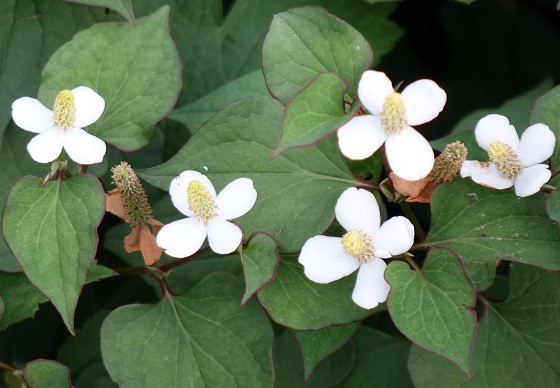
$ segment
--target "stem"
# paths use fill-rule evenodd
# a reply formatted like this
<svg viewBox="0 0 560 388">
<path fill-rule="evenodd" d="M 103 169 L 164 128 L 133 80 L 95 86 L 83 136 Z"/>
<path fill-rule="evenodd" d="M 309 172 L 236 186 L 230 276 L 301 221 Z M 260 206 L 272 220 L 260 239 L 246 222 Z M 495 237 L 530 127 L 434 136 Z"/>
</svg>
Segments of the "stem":
<svg viewBox="0 0 560 388">
<path fill-rule="evenodd" d="M 5 369 L 7 371 L 12 372 L 16 371 L 16 368 L 8 364 L 1 361 L 0 362 L 0 368 Z"/>
<path fill-rule="evenodd" d="M 400 205 L 406 217 L 413 223 L 418 241 L 423 241 L 426 237 L 426 235 L 422 228 L 418 219 L 415 214 L 412 210 L 408 202 L 401 202 Z"/>
<path fill-rule="evenodd" d="M 421 273 L 421 269 L 415 261 L 411 258 L 407 256 L 404 257 L 408 264 L 412 267 L 419 273 Z"/>
<path fill-rule="evenodd" d="M 150 275 L 149 272 L 146 267 L 136 266 L 138 267 L 127 267 L 111 269 L 116 272 L 120 275 L 128 276 L 140 275 L 144 274 L 145 275 Z"/>
<path fill-rule="evenodd" d="M 206 252 L 210 248 L 206 248 L 199 251 L 195 254 L 191 256 L 179 259 L 175 261 L 155 267 L 156 268 L 160 271 L 164 273 L 166 273 L 173 269 L 182 265 L 198 257 L 202 254 Z"/>
</svg>

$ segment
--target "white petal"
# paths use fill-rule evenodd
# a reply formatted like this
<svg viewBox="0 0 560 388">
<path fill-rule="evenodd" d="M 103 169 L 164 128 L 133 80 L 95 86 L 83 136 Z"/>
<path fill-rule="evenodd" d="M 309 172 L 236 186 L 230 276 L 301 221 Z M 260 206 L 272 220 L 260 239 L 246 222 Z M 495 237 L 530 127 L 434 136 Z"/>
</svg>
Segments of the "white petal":
<svg viewBox="0 0 560 388">
<path fill-rule="evenodd" d="M 401 178 L 413 181 L 424 178 L 431 172 L 434 162 L 434 153 L 428 141 L 417 131 L 411 127 L 407 127 L 399 134 L 390 135 L 387 139 L 385 145 L 387 158 L 390 166 L 394 173 Z"/>
<path fill-rule="evenodd" d="M 335 213 L 337 221 L 348 231 L 359 229 L 371 236 L 379 229 L 380 223 L 380 212 L 378 203 L 373 194 L 366 190 L 354 188 L 347 188 L 339 198 L 335 207 Z"/>
<path fill-rule="evenodd" d="M 495 141 L 500 141 L 509 145 L 516 151 L 519 143 L 519 138 L 515 129 L 509 122 L 509 120 L 504 116 L 496 114 L 490 114 L 479 120 L 475 129 L 475 136 L 478 143 L 483 149 L 488 150 L 490 144 Z"/>
<path fill-rule="evenodd" d="M 550 158 L 553 153 L 555 147 L 556 139 L 554 134 L 547 125 L 538 123 L 527 128 L 521 137 L 517 151 L 519 157 L 520 157 L 523 167 L 528 167 L 536 164 L 541 163 Z"/>
<path fill-rule="evenodd" d="M 76 112 L 76 121 L 75 125 L 82 128 L 92 124 L 100 118 L 105 108 L 105 102 L 103 98 L 93 90 L 90 88 L 83 85 L 72 90 L 74 96 Z"/>
<path fill-rule="evenodd" d="M 379 257 L 387 258 L 407 252 L 413 244 L 414 240 L 414 227 L 408 219 L 402 216 L 398 216 L 390 219 L 381 225 L 380 229 L 373 235 L 374 254 Z"/>
<path fill-rule="evenodd" d="M 157 242 L 158 246 L 166 250 L 166 254 L 173 257 L 180 258 L 191 256 L 199 250 L 203 243 L 207 235 L 205 225 L 194 218 L 186 218 L 166 225 L 161 229 L 157 235 Z"/>
<path fill-rule="evenodd" d="M 214 252 L 220 254 L 227 254 L 231 253 L 237 249 L 241 242 L 243 237 L 243 234 L 240 228 L 236 225 L 230 222 L 220 218 L 215 218 L 207 222 L 209 223 L 207 225 L 209 245 Z"/>
<path fill-rule="evenodd" d="M 65 141 L 66 134 L 64 130 L 57 128 L 53 128 L 41 133 L 33 138 L 27 145 L 27 149 L 34 160 L 40 163 L 49 163 L 57 159 L 61 152 Z"/>
<path fill-rule="evenodd" d="M 367 158 L 373 154 L 385 141 L 386 135 L 381 125 L 381 118 L 371 115 L 364 115 L 353 118 L 337 131 L 339 146 L 343 155 L 353 160 L 362 160 Z"/>
<path fill-rule="evenodd" d="M 53 112 L 44 106 L 39 100 L 28 97 L 22 97 L 12 103 L 12 118 L 16 125 L 27 131 L 35 133 L 40 133 L 52 128 L 54 123 Z"/>
<path fill-rule="evenodd" d="M 64 147 L 69 157 L 77 163 L 87 165 L 89 165 L 102 162 L 106 151 L 106 145 L 104 141 L 80 128 L 73 128 L 67 130 Z"/>
<path fill-rule="evenodd" d="M 526 197 L 537 193 L 543 185 L 549 181 L 551 177 L 551 172 L 549 169 L 548 165 L 542 164 L 538 164 L 523 169 L 516 179 L 514 185 L 516 195 L 520 197 Z"/>
<path fill-rule="evenodd" d="M 473 181 L 484 186 L 500 190 L 509 188 L 513 186 L 513 180 L 505 177 L 499 172 L 493 163 L 489 162 L 482 162 L 466 160 L 463 164 L 461 170 L 461 175 L 463 178 L 467 177 L 471 177 Z"/>
<path fill-rule="evenodd" d="M 390 285 L 386 281 L 384 277 L 384 273 L 387 266 L 383 259 L 375 258 L 368 263 L 361 265 L 358 274 L 355 287 L 352 296 L 353 301 L 359 306 L 366 309 L 371 309 L 386 301 L 390 289 Z"/>
<path fill-rule="evenodd" d="M 371 113 L 378 116 L 382 110 L 382 106 L 388 96 L 394 92 L 392 83 L 385 73 L 373 70 L 369 70 L 364 72 L 359 82 L 358 89 L 358 93 L 360 100 L 366 109 Z"/>
<path fill-rule="evenodd" d="M 204 184 L 214 199 L 216 196 L 216 192 L 210 180 L 204 175 L 196 171 L 188 170 L 183 172 L 171 182 L 169 192 L 174 206 L 182 213 L 187 216 L 193 216 L 194 214 L 189 208 L 187 189 L 188 186 L 191 181 L 196 180 Z"/>
<path fill-rule="evenodd" d="M 447 96 L 444 90 L 432 80 L 423 79 L 415 82 L 406 87 L 402 93 L 402 97 L 405 101 L 408 124 L 413 126 L 422 124 L 430 121 L 437 117 L 444 107 L 447 100 Z"/>
<path fill-rule="evenodd" d="M 311 280 L 317 283 L 325 284 L 342 278 L 354 272 L 359 266 L 359 262 L 344 251 L 341 238 L 324 236 L 316 236 L 307 240 L 302 249 L 299 257 L 299 261 L 304 267 L 304 274 Z"/>
<path fill-rule="evenodd" d="M 216 203 L 218 207 L 218 215 L 223 218 L 229 220 L 240 217 L 248 212 L 255 204 L 257 197 L 257 193 L 253 186 L 253 181 L 248 178 L 239 178 L 228 184 L 218 195 L 216 199 Z"/>
</svg>

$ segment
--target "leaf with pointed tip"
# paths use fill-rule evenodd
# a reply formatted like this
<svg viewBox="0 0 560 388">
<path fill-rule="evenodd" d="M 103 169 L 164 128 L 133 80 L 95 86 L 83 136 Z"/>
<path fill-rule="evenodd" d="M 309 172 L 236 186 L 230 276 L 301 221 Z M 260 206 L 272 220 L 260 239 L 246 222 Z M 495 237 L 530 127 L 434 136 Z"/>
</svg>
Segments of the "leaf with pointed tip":
<svg viewBox="0 0 560 388">
<path fill-rule="evenodd" d="M 247 214 L 236 220 L 244 230 L 247 237 L 257 232 L 269 233 L 279 244 L 281 252 L 298 252 L 307 239 L 324 231 L 332 221 L 336 200 L 345 189 L 359 184 L 350 174 L 344 161 L 338 152 L 334 139 L 327 139 L 316 146 L 301 150 L 294 150 L 273 160 L 269 158 L 279 134 L 283 110 L 283 106 L 275 100 L 247 98 L 236 102 L 207 122 L 174 157 L 160 166 L 138 171 L 140 177 L 161 189 L 168 190 L 171 180 L 185 170 L 196 170 L 208 176 L 218 191 L 236 178 L 245 177 L 252 179 L 258 197 L 253 208 Z"/>
<path fill-rule="evenodd" d="M 3 230 L 6 241 L 29 279 L 54 305 L 60 313 L 68 329 L 73 333 L 74 312 L 90 266 L 94 257 L 98 241 L 97 228 L 104 213 L 105 193 L 99 181 L 91 175 L 78 175 L 65 180 L 51 181 L 42 186 L 43 178 L 31 177 L 24 177 L 17 182 L 10 192 L 3 218 Z"/>
<path fill-rule="evenodd" d="M 437 188 L 432 197 L 432 222 L 430 232 L 424 245 L 449 248 L 458 254 L 466 265 L 467 273 L 478 291 L 488 288 L 492 283 L 497 264 L 500 259 L 505 259 L 533 265 L 552 270 L 560 270 L 560 261 L 557 256 L 560 249 L 560 234 L 557 224 L 549 218 L 545 208 L 546 196 L 539 194 L 524 198 L 517 197 L 512 190 L 495 190 L 478 185 L 469 179 L 456 179 Z"/>
<path fill-rule="evenodd" d="M 152 305 L 130 305 L 121 307 L 111 313 L 104 322 L 101 331 L 101 349 L 104 362 L 111 377 L 120 387 L 138 387 L 223 386 L 272 386 L 274 379 L 272 360 L 273 330 L 265 314 L 256 301 L 250 301 L 242 307 L 239 302 L 243 291 L 241 281 L 231 274 L 217 273 L 206 277 L 187 293 L 179 296 L 166 295 L 159 303 Z"/>
<path fill-rule="evenodd" d="M 470 375 L 471 371 L 470 357 L 476 329 L 476 318 L 474 310 L 475 293 L 457 257 L 451 252 L 441 249 L 435 249 L 430 251 L 420 271 L 414 271 L 403 261 L 393 261 L 385 270 L 385 278 L 392 287 L 388 297 L 387 306 L 394 323 L 405 336 L 418 345 L 454 362 L 466 373 Z"/>
<path fill-rule="evenodd" d="M 278 243 L 269 235 L 262 233 L 257 233 L 252 237 L 247 246 L 241 252 L 241 259 L 243 264 L 243 268 L 245 276 L 245 291 L 241 304 L 245 304 L 249 298 L 256 294 L 256 292 L 271 282 L 275 276 L 280 259 L 278 251 Z"/>
<path fill-rule="evenodd" d="M 262 64 L 266 82 L 271 94 L 286 104 L 295 94 L 320 73 L 327 72 L 335 73 L 346 79 L 349 85 L 349 94 L 351 101 L 357 96 L 357 84 L 363 73 L 371 64 L 373 60 L 373 53 L 369 44 L 361 34 L 346 22 L 329 13 L 325 9 L 317 7 L 303 7 L 289 10 L 275 15 L 263 43 Z"/>
<path fill-rule="evenodd" d="M 308 380 L 311 375 L 320 362 L 343 347 L 352 338 L 358 327 L 359 323 L 352 323 L 348 325 L 338 326 L 330 326 L 319 330 L 309 331 L 292 330 L 295 338 L 298 343 L 304 358 L 304 372 L 305 380 Z"/>
<path fill-rule="evenodd" d="M 48 107 L 52 107 L 55 99 L 60 90 L 72 88 L 83 85 L 90 87 L 105 99 L 105 109 L 100 119 L 90 126 L 90 132 L 107 142 L 125 151 L 131 151 L 146 145 L 152 137 L 155 123 L 162 119 L 174 106 L 181 88 L 181 67 L 177 51 L 168 30 L 169 6 L 161 8 L 153 14 L 137 20 L 136 27 L 124 22 L 101 23 L 79 33 L 52 56 L 42 74 L 43 82 L 39 90 L 39 99 Z"/>
<path fill-rule="evenodd" d="M 374 309 L 367 310 L 358 306 L 352 301 L 351 296 L 355 283 L 356 275 L 354 274 L 329 284 L 318 284 L 308 279 L 303 272 L 303 268 L 297 261 L 297 257 L 282 257 L 274 281 L 257 293 L 259 300 L 274 321 L 284 326 L 297 330 L 316 330 L 332 325 L 339 325 L 346 324 L 363 319 L 368 316 L 383 309 L 385 305 L 381 305 Z"/>
<path fill-rule="evenodd" d="M 509 294 L 506 301 L 498 303 L 482 300 L 486 308 L 486 313 L 479 322 L 473 356 L 473 380 L 471 381 L 452 363 L 417 347 L 411 349 L 408 365 L 415 386 L 420 388 L 441 386 L 466 387 L 503 387 L 520 386 L 551 387 L 560 385 L 560 360 L 558 353 L 560 346 L 560 274 L 514 263 L 511 268 Z"/>
<path fill-rule="evenodd" d="M 55 361 L 43 359 L 40 359 L 27 363 L 23 372 L 25 381 L 29 387 L 36 388 L 44 388 L 55 387 L 60 388 L 69 387 L 67 388 L 73 387 L 70 378 L 70 371 L 68 367 Z"/>
<path fill-rule="evenodd" d="M 131 0 L 64 0 L 71 2 L 84 5 L 89 5 L 98 7 L 102 7 L 110 9 L 118 13 L 130 23 L 133 24 L 135 23 L 135 19 L 134 12 Z"/>
<path fill-rule="evenodd" d="M 560 170 L 560 90 L 560 86 L 557 86 L 535 101 L 530 120 L 531 124 L 542 123 L 548 125 L 555 135 L 557 140 L 555 146 L 554 152 L 550 159 L 551 170 L 554 172 Z"/>
</svg>

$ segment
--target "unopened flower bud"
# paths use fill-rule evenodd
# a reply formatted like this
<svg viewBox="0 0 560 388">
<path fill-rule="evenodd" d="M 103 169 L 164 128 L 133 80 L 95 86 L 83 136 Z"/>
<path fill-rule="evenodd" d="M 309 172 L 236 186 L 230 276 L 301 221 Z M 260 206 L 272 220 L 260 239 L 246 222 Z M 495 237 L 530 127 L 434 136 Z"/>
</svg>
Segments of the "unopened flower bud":
<svg viewBox="0 0 560 388">
<path fill-rule="evenodd" d="M 139 179 L 130 165 L 125 161 L 111 168 L 113 183 L 116 186 L 128 215 L 127 221 L 133 228 L 147 223 L 151 217 L 152 211 L 151 207 L 144 189 Z"/>
<path fill-rule="evenodd" d="M 456 177 L 457 177 L 461 169 L 463 163 L 466 159 L 468 152 L 467 148 L 461 141 L 456 141 L 447 145 L 439 156 L 435 160 L 434 166 L 430 174 L 430 178 L 434 183 L 439 184 L 451 181 Z"/>
</svg>

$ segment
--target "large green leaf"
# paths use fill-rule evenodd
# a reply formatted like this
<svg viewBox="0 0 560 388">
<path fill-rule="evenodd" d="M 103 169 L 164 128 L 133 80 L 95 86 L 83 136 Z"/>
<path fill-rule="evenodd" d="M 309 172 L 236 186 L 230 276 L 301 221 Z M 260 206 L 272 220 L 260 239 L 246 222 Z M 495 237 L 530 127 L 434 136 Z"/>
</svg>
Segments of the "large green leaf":
<svg viewBox="0 0 560 388">
<path fill-rule="evenodd" d="M 241 256 L 245 277 L 245 292 L 243 296 L 242 303 L 243 304 L 263 287 L 272 282 L 277 270 L 280 259 L 277 242 L 267 234 L 257 233 L 251 239 L 245 248 L 241 252 Z"/>
<path fill-rule="evenodd" d="M 137 20 L 136 27 L 124 22 L 114 22 L 98 24 L 78 34 L 54 54 L 43 72 L 43 82 L 39 91 L 39 98 L 48 107 L 52 107 L 55 97 L 61 90 L 83 85 L 91 87 L 106 100 L 105 111 L 99 120 L 91 126 L 90 132 L 125 151 L 130 151 L 146 145 L 152 136 L 154 124 L 169 112 L 174 105 L 181 87 L 181 67 L 177 51 L 168 31 L 169 7 L 163 7 L 151 15 Z"/>
<path fill-rule="evenodd" d="M 471 381 L 453 364 L 417 347 L 412 348 L 408 362 L 411 375 L 416 387 L 432 387 L 441 386 L 464 387 L 468 386 L 479 387 L 551 387 L 560 385 L 560 360 L 558 356 L 560 348 L 560 277 L 559 274 L 513 263 L 510 275 L 510 289 L 508 299 L 500 304 L 481 299 L 485 306 L 485 315 L 479 323 L 473 355 L 473 380 Z"/>
<path fill-rule="evenodd" d="M 476 184 L 469 179 L 458 179 L 437 188 L 432 197 L 432 223 L 430 232 L 424 245 L 450 248 L 458 254 L 466 265 L 467 271 L 477 290 L 487 289 L 492 283 L 496 266 L 500 258 L 529 264 L 552 270 L 560 270 L 560 234 L 557 224 L 548 217 L 545 206 L 546 196 L 539 194 L 524 198 L 517 197 L 512 190 L 494 190 Z"/>
<path fill-rule="evenodd" d="M 371 64 L 373 60 L 373 53 L 369 44 L 361 34 L 350 25 L 319 7 L 303 7 L 294 9 L 275 15 L 263 44 L 262 65 L 267 85 L 272 95 L 286 104 L 296 93 L 320 73 L 327 72 L 336 73 L 347 80 L 349 88 L 349 95 L 352 100 L 356 97 L 358 82 L 362 74 Z"/>
<path fill-rule="evenodd" d="M 374 386 L 394 388 L 405 388 L 413 386 L 407 369 L 407 362 L 410 346 L 409 342 L 400 338 L 393 336 L 384 333 L 366 326 L 362 325 L 354 337 L 354 341 L 356 345 L 356 360 L 355 367 L 341 385 L 348 388 Z"/>
<path fill-rule="evenodd" d="M 90 175 L 79 175 L 66 180 L 51 181 L 42 186 L 42 178 L 32 177 L 25 177 L 18 181 L 10 192 L 3 219 L 3 230 L 6 241 L 29 279 L 54 305 L 60 313 L 68 329 L 73 333 L 74 312 L 98 243 L 97 228 L 104 213 L 105 195 L 100 183 L 96 178 Z"/>
<path fill-rule="evenodd" d="M 107 8 L 112 10 L 118 13 L 123 17 L 130 23 L 134 24 L 135 20 L 134 11 L 132 5 L 132 0 L 64 0 L 80 4 Z"/>
<path fill-rule="evenodd" d="M 554 152 L 550 160 L 551 168 L 552 172 L 560 170 L 560 91 L 560 87 L 556 85 L 556 87 L 537 100 L 532 111 L 530 121 L 532 124 L 539 123 L 543 123 L 549 126 L 554 133 L 557 139 Z"/>
<path fill-rule="evenodd" d="M 343 347 L 352 338 L 358 327 L 359 323 L 352 323 L 352 324 L 340 326 L 330 326 L 319 330 L 305 331 L 294 330 L 293 333 L 304 357 L 305 380 L 309 378 L 319 363 L 329 356 Z"/>
<path fill-rule="evenodd" d="M 399 330 L 412 341 L 422 347 L 451 360 L 459 365 L 469 375 L 471 371 L 470 357 L 475 335 L 476 319 L 474 310 L 475 300 L 474 291 L 457 257 L 447 250 L 437 249 L 430 251 L 421 270 L 412 271 L 407 263 L 395 260 L 388 267 L 384 275 L 391 287 L 387 305 L 393 321 Z"/>
<path fill-rule="evenodd" d="M 11 117 L 10 107 L 13 101 L 20 97 L 27 96 L 34 96 L 40 83 L 40 73 L 44 65 L 53 52 L 61 45 L 71 38 L 76 32 L 104 18 L 104 13 L 100 10 L 70 4 L 57 0 L 1 0 L 0 6 L 0 138 Z"/>
<path fill-rule="evenodd" d="M 272 319 L 278 323 L 296 330 L 315 330 L 332 325 L 341 325 L 360 320 L 382 309 L 383 305 L 369 311 L 358 306 L 352 301 L 351 296 L 355 283 L 356 276 L 352 275 L 337 281 L 327 284 L 314 283 L 304 275 L 303 268 L 297 261 L 297 257 L 282 257 L 278 268 L 276 277 L 272 283 L 258 292 L 258 299 L 268 312 Z"/>
<path fill-rule="evenodd" d="M 294 150 L 273 160 L 269 157 L 276 144 L 280 129 L 283 105 L 271 99 L 244 99 L 235 103 L 206 123 L 172 159 L 162 165 L 137 172 L 143 179 L 160 188 L 167 190 L 172 179 L 185 170 L 196 170 L 208 176 L 218 191 L 236 178 L 245 177 L 252 179 L 257 193 L 257 201 L 252 210 L 237 220 L 248 236 L 260 231 L 268 233 L 279 242 L 281 252 L 298 252 L 306 239 L 325 230 L 332 220 L 335 203 L 344 189 L 358 184 L 350 174 L 344 160 L 340 157 L 333 139 L 328 139 L 316 146 L 302 150 Z"/>
<path fill-rule="evenodd" d="M 39 359 L 26 364 L 25 368 L 23 372 L 25 381 L 29 387 L 36 388 L 48 388 L 55 387 L 59 388 L 72 387 L 72 384 L 70 380 L 70 370 L 65 366 L 55 361 L 43 359 Z"/>
<path fill-rule="evenodd" d="M 273 330 L 266 316 L 256 301 L 250 301 L 243 307 L 239 302 L 243 292 L 241 282 L 230 274 L 220 273 L 207 276 L 185 295 L 173 296 L 166 294 L 160 302 L 154 305 L 130 305 L 121 307 L 111 313 L 103 324 L 101 331 L 101 349 L 104 362 L 113 380 L 121 387 L 150 387 L 219 386 L 272 386 L 274 378 L 272 359 Z"/>
</svg>

